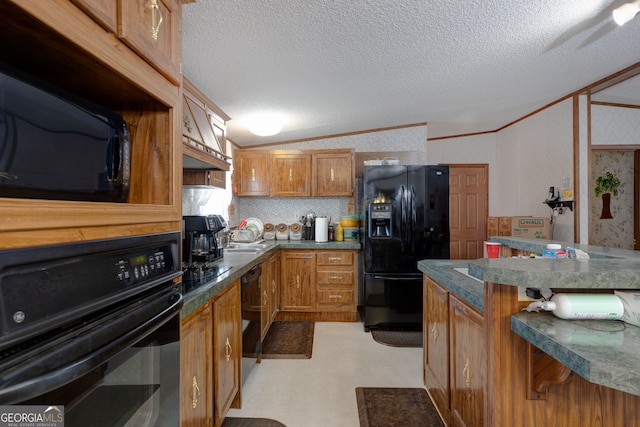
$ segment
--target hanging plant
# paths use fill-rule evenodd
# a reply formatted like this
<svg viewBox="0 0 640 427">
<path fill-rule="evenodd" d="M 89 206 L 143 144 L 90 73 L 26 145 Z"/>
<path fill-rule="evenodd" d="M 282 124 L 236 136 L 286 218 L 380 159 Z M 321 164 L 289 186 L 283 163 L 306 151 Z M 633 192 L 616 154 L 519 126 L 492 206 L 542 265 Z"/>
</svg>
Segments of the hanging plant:
<svg viewBox="0 0 640 427">
<path fill-rule="evenodd" d="M 596 186 L 594 190 L 596 197 L 602 195 L 602 210 L 600 218 L 603 219 L 609 219 L 613 218 L 610 209 L 610 201 L 611 195 L 617 197 L 620 184 L 620 180 L 610 172 L 607 172 L 603 175 L 599 176 L 596 180 Z"/>
<path fill-rule="evenodd" d="M 607 193 L 611 193 L 614 197 L 618 197 L 618 191 L 620 184 L 620 180 L 614 175 L 610 172 L 607 172 L 603 175 L 599 176 L 596 180 L 595 194 L 597 197 L 603 194 Z"/>
</svg>

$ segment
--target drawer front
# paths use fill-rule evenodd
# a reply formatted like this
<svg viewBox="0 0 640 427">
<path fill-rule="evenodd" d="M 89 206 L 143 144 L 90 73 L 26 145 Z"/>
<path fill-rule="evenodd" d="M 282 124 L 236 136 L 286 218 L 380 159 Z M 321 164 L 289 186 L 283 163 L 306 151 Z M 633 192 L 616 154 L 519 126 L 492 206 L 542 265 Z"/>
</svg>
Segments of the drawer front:
<svg viewBox="0 0 640 427">
<path fill-rule="evenodd" d="M 348 309 L 354 306 L 354 291 L 341 291 L 331 290 L 329 291 L 318 291 L 318 298 L 317 302 L 319 311 L 329 310 L 333 311 L 341 308 Z"/>
<path fill-rule="evenodd" d="M 317 254 L 317 265 L 353 265 L 354 261 L 354 251 L 319 251 Z"/>
<path fill-rule="evenodd" d="M 329 271 L 317 271 L 317 282 L 319 289 L 326 288 L 334 289 L 339 288 L 344 288 L 353 289 L 354 283 L 354 272 L 351 270 L 339 271 L 341 270 L 333 270 Z"/>
</svg>

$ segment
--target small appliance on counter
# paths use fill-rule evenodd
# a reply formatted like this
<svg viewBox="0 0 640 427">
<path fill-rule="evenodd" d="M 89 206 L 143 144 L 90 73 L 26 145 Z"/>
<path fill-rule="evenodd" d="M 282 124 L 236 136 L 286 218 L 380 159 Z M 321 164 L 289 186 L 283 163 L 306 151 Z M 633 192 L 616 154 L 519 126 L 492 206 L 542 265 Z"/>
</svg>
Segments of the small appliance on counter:
<svg viewBox="0 0 640 427">
<path fill-rule="evenodd" d="M 220 215 L 194 216 L 183 216 L 184 227 L 183 238 L 183 276 L 184 292 L 186 293 L 204 284 L 229 270 L 229 268 L 217 265 L 213 262 L 223 257 L 223 248 L 218 237 L 219 232 L 224 234 L 227 227 L 226 220 Z"/>
<path fill-rule="evenodd" d="M 194 262 L 207 262 L 223 257 L 223 250 L 217 239 L 217 233 L 225 229 L 227 225 L 225 219 L 219 215 L 209 215 L 205 216 L 198 215 L 184 216 L 183 261 L 191 264 Z"/>
</svg>

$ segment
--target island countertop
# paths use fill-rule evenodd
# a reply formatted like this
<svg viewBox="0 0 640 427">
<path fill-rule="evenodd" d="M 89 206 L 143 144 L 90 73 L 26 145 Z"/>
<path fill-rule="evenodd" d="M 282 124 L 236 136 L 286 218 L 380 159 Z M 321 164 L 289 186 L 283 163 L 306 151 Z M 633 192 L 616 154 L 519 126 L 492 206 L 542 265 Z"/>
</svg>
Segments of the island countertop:
<svg viewBox="0 0 640 427">
<path fill-rule="evenodd" d="M 582 245 L 571 245 L 587 252 L 592 258 L 588 260 L 562 259 L 482 259 L 466 261 L 454 260 L 420 260 L 417 267 L 426 275 L 483 312 L 485 287 L 454 269 L 467 266 L 469 274 L 484 281 L 519 287 L 589 289 L 640 289 L 640 257 L 639 252 Z M 620 321 L 589 321 L 590 329 L 587 324 L 576 321 L 559 319 L 549 313 L 523 313 L 515 313 L 511 318 L 511 330 L 565 365 L 588 381 L 640 396 L 640 328 Z M 492 239 L 510 247 L 539 253 L 552 241 L 501 237 Z M 612 363 L 614 353 L 616 362 Z"/>
</svg>

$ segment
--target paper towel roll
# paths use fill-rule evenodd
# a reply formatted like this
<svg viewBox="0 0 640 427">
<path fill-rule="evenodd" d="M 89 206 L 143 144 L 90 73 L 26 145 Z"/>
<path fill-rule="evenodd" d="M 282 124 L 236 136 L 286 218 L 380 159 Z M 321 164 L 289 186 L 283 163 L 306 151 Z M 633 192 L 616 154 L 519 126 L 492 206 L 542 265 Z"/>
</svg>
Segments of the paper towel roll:
<svg viewBox="0 0 640 427">
<path fill-rule="evenodd" d="M 328 242 L 328 227 L 329 219 L 326 217 L 317 217 L 315 221 L 315 242 Z"/>
</svg>

